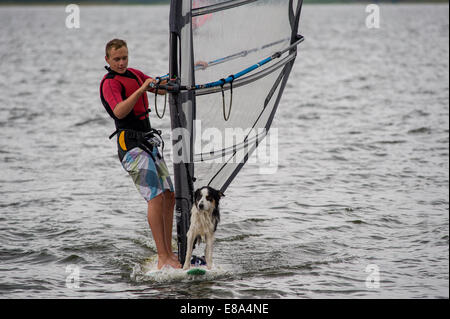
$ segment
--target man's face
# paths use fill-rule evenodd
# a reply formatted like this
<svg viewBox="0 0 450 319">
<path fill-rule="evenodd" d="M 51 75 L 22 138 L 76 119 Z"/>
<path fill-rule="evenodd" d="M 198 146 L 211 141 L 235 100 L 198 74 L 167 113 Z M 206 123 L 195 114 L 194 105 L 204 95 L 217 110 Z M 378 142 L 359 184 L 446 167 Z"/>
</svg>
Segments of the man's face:
<svg viewBox="0 0 450 319">
<path fill-rule="evenodd" d="M 109 58 L 107 55 L 105 58 L 106 62 L 109 64 L 111 69 L 116 72 L 120 74 L 122 74 L 126 72 L 128 64 L 128 49 L 124 46 L 120 48 L 119 49 L 111 48 L 109 52 Z"/>
</svg>

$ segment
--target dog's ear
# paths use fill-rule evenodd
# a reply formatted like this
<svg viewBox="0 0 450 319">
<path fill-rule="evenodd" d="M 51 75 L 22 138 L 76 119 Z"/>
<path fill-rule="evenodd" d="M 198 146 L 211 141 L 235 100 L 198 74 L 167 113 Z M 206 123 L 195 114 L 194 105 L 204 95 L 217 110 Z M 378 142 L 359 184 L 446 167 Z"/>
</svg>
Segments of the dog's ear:
<svg viewBox="0 0 450 319">
<path fill-rule="evenodd" d="M 194 203 L 196 201 L 200 194 L 200 189 L 197 189 L 194 194 Z"/>
<path fill-rule="evenodd" d="M 218 190 L 219 198 L 225 197 L 224 192 L 223 194 L 220 190 L 219 192 Z"/>
</svg>

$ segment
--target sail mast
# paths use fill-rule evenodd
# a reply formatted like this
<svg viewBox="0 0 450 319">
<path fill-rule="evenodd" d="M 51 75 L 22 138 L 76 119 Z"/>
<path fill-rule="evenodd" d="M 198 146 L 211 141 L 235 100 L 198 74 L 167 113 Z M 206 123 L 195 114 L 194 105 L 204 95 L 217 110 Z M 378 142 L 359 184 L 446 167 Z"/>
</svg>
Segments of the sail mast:
<svg viewBox="0 0 450 319">
<path fill-rule="evenodd" d="M 176 200 L 176 215 L 177 231 L 178 251 L 180 263 L 183 264 L 186 252 L 186 236 L 189 226 L 190 216 L 193 194 L 193 176 L 194 172 L 193 157 L 193 121 L 195 114 L 195 98 L 193 92 L 180 91 L 170 94 L 169 100 L 170 108 L 172 133 L 174 172 L 174 176 Z M 191 0 L 171 0 L 170 17 L 170 55 L 169 62 L 170 78 L 179 80 L 181 85 L 192 85 L 195 83 L 194 78 L 193 57 L 191 16 Z"/>
</svg>

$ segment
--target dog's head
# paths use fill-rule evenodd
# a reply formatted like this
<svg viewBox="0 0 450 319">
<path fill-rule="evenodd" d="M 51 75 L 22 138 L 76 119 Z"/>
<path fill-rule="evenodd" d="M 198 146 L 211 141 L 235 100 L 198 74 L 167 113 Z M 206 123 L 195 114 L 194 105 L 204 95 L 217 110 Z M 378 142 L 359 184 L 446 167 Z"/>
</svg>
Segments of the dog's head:
<svg viewBox="0 0 450 319">
<path fill-rule="evenodd" d="M 194 205 L 196 206 L 199 211 L 204 211 L 213 212 L 214 210 L 218 210 L 220 198 L 224 196 L 223 193 L 213 188 L 208 186 L 204 186 L 196 190 L 195 193 Z"/>
</svg>

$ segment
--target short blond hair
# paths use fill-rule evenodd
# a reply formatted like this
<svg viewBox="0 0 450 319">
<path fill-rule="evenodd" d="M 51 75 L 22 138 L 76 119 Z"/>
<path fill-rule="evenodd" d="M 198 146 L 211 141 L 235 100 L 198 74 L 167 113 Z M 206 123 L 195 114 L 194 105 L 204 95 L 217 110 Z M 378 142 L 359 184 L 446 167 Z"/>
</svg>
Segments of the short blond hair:
<svg viewBox="0 0 450 319">
<path fill-rule="evenodd" d="M 127 44 L 124 40 L 118 39 L 113 39 L 106 44 L 105 51 L 106 56 L 109 58 L 109 54 L 112 48 L 113 48 L 116 50 L 122 47 L 126 47 L 127 49 Z"/>
</svg>

